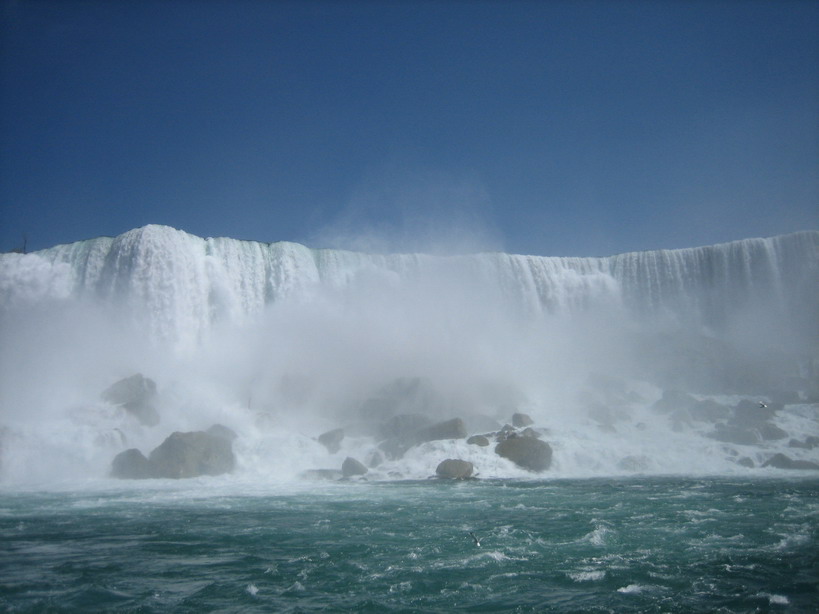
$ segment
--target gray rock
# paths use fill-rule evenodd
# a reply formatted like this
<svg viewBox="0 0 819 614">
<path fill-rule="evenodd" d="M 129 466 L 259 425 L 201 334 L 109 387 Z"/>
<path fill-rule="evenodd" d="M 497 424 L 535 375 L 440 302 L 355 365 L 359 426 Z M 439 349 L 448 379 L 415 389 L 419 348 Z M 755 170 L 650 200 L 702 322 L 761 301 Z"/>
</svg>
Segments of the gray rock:
<svg viewBox="0 0 819 614">
<path fill-rule="evenodd" d="M 762 439 L 759 433 L 756 429 L 733 426 L 729 426 L 718 424 L 713 432 L 708 434 L 708 436 L 718 441 L 740 445 L 755 445 L 760 443 Z"/>
<path fill-rule="evenodd" d="M 150 453 L 149 458 L 154 476 L 175 479 L 196 477 L 204 475 L 218 475 L 232 471 L 235 465 L 231 442 L 222 437 L 212 435 L 203 431 L 193 432 L 174 432 L 159 446 Z"/>
<path fill-rule="evenodd" d="M 477 445 L 483 447 L 489 446 L 490 443 L 488 438 L 482 435 L 474 435 L 467 439 L 466 443 L 472 445 Z"/>
<path fill-rule="evenodd" d="M 736 461 L 738 465 L 748 468 L 752 468 L 756 467 L 754 461 L 750 458 L 746 456 L 747 457 L 742 457 Z"/>
<path fill-rule="evenodd" d="M 678 390 L 665 390 L 661 399 L 654 403 L 653 408 L 657 413 L 670 413 L 676 410 L 688 410 L 695 406 L 698 402 L 693 396 Z"/>
<path fill-rule="evenodd" d="M 134 416 L 141 423 L 147 426 L 154 426 L 159 423 L 160 418 L 155 406 L 157 395 L 156 385 L 154 381 L 138 373 L 130 377 L 120 380 L 112 385 L 101 394 L 103 400 L 122 407 L 125 411 Z"/>
<path fill-rule="evenodd" d="M 429 441 L 452 439 L 461 439 L 467 436 L 466 426 L 462 419 L 458 418 L 453 419 L 437 423 L 417 431 L 414 438 L 416 443 L 421 443 Z"/>
<path fill-rule="evenodd" d="M 132 448 L 120 453 L 113 459 L 111 471 L 111 476 L 116 478 L 125 479 L 145 479 L 154 477 L 152 465 L 150 461 L 137 448 Z"/>
<path fill-rule="evenodd" d="M 394 417 L 382 424 L 379 430 L 380 436 L 384 439 L 396 439 L 402 441 L 414 440 L 416 432 L 430 425 L 431 421 L 427 416 L 420 414 L 401 414 Z"/>
<path fill-rule="evenodd" d="M 758 430 L 762 439 L 767 441 L 783 439 L 787 437 L 788 433 L 782 429 L 770 423 L 766 423 L 759 425 Z"/>
<path fill-rule="evenodd" d="M 473 414 L 465 416 L 465 421 L 469 432 L 483 432 L 496 431 L 502 426 L 498 421 L 491 417 L 483 414 Z"/>
<path fill-rule="evenodd" d="M 714 422 L 718 420 L 722 420 L 728 418 L 731 414 L 731 408 L 727 406 L 710 399 L 706 399 L 698 402 L 689 408 L 689 414 L 693 420 L 708 422 Z"/>
<path fill-rule="evenodd" d="M 521 428 L 532 425 L 534 422 L 528 414 L 522 413 L 514 413 L 512 417 L 512 422 L 513 426 Z"/>
<path fill-rule="evenodd" d="M 307 479 L 326 480 L 338 480 L 344 477 L 341 471 L 334 469 L 314 469 L 305 471 L 300 476 Z"/>
<path fill-rule="evenodd" d="M 441 478 L 448 479 L 466 479 L 471 477 L 474 468 L 472 463 L 458 459 L 446 459 L 439 464 L 436 469 L 436 475 Z"/>
<path fill-rule="evenodd" d="M 208 428 L 205 432 L 212 436 L 219 437 L 228 441 L 232 442 L 238 437 L 236 433 L 231 429 L 223 425 L 219 424 L 215 424 Z"/>
<path fill-rule="evenodd" d="M 357 460 L 351 457 L 347 457 L 342 464 L 342 473 L 343 477 L 348 477 L 367 474 L 368 470 L 367 467 Z"/>
<path fill-rule="evenodd" d="M 794 460 L 787 456 L 781 453 L 777 453 L 765 462 L 761 467 L 771 467 L 783 469 L 806 470 L 819 470 L 819 464 L 810 461 Z"/>
<path fill-rule="evenodd" d="M 538 439 L 542 437 L 542 434 L 538 431 L 529 427 L 527 427 L 519 434 L 523 437 L 528 437 Z"/>
<path fill-rule="evenodd" d="M 788 444 L 788 446 L 794 448 L 811 449 L 819 445 L 819 437 L 809 436 L 803 441 L 795 439 L 791 439 Z"/>
<path fill-rule="evenodd" d="M 344 429 L 338 428 L 321 434 L 318 438 L 319 443 L 325 446 L 330 454 L 334 454 L 340 450 L 340 444 L 344 437 Z"/>
<path fill-rule="evenodd" d="M 499 455 L 512 461 L 517 465 L 530 471 L 539 472 L 548 469 L 551 463 L 552 449 L 548 444 L 540 440 L 528 437 L 517 437 L 515 438 L 508 438 L 496 445 L 495 452 Z"/>
</svg>

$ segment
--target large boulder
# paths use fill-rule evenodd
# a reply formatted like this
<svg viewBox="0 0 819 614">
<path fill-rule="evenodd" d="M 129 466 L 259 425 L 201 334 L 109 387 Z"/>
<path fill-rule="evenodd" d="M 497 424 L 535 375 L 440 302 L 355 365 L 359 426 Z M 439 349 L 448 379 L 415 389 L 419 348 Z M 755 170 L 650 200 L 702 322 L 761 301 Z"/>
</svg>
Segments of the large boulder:
<svg viewBox="0 0 819 614">
<path fill-rule="evenodd" d="M 137 448 L 133 448 L 124 451 L 119 454 L 113 459 L 111 473 L 112 477 L 123 479 L 145 479 L 154 477 L 152 463 Z"/>
<path fill-rule="evenodd" d="M 414 438 L 416 443 L 421 443 L 431 441 L 451 439 L 461 439 L 467 436 L 466 426 L 463 420 L 459 418 L 453 418 L 453 419 L 431 425 L 416 432 Z"/>
<path fill-rule="evenodd" d="M 446 459 L 439 464 L 436 469 L 436 475 L 441 478 L 448 479 L 468 479 L 472 474 L 474 468 L 472 463 L 458 459 Z"/>
<path fill-rule="evenodd" d="M 490 443 L 488 438 L 483 435 L 473 435 L 467 439 L 466 443 L 471 445 L 475 445 L 483 447 L 487 447 Z"/>
<path fill-rule="evenodd" d="M 154 381 L 138 373 L 130 377 L 118 381 L 100 394 L 103 400 L 112 404 L 121 406 L 125 411 L 132 415 L 141 423 L 147 426 L 154 426 L 159 423 L 159 415 L 155 407 L 157 392 L 156 385 Z"/>
<path fill-rule="evenodd" d="M 497 444 L 494 451 L 499 455 L 510 460 L 520 467 L 536 472 L 542 472 L 550 467 L 552 455 L 552 449 L 546 442 L 530 437 L 516 437 L 506 439 Z"/>
<path fill-rule="evenodd" d="M 149 458 L 154 476 L 175 479 L 196 477 L 204 475 L 219 475 L 232 471 L 235 465 L 231 442 L 224 437 L 201 431 L 193 432 L 174 432 L 159 446 L 150 453 Z"/>
<path fill-rule="evenodd" d="M 405 441 L 414 439 L 414 434 L 420 430 L 430 425 L 431 421 L 428 417 L 422 414 L 400 414 L 391 418 L 382 424 L 379 429 L 379 433 L 382 439 L 395 439 Z"/>
<path fill-rule="evenodd" d="M 366 474 L 368 471 L 367 467 L 357 460 L 351 457 L 347 457 L 344 461 L 341 469 L 343 477 L 349 477 Z"/>
<path fill-rule="evenodd" d="M 421 415 L 407 414 L 394 417 L 382 426 L 382 434 L 388 436 L 379 445 L 379 449 L 384 452 L 387 457 L 394 460 L 401 458 L 408 449 L 414 446 L 425 442 L 448 439 L 461 439 L 467 436 L 466 427 L 462 419 L 457 418 L 429 425 L 429 419 Z"/>
<path fill-rule="evenodd" d="M 334 454 L 340 450 L 341 442 L 343 439 L 345 434 L 343 428 L 338 428 L 324 433 L 319 436 L 318 441 L 327 448 L 329 453 Z"/>
<path fill-rule="evenodd" d="M 512 416 L 512 422 L 513 426 L 520 428 L 529 426 L 535 423 L 530 416 L 524 413 L 514 413 Z"/>
<path fill-rule="evenodd" d="M 771 467 L 783 469 L 806 470 L 819 470 L 819 464 L 809 461 L 799 460 L 795 460 L 782 453 L 777 453 L 765 462 L 761 467 Z"/>
</svg>

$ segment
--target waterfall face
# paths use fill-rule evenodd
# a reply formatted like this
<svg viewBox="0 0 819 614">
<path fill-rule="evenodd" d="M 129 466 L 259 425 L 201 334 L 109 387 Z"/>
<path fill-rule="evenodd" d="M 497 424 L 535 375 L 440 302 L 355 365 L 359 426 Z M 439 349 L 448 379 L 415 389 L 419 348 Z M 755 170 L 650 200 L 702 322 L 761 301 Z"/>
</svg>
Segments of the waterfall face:
<svg viewBox="0 0 819 614">
<path fill-rule="evenodd" d="M 726 450 L 726 446 L 771 436 L 778 452 L 791 454 L 786 435 L 804 442 L 816 433 L 809 404 L 819 393 L 819 231 L 681 250 L 632 253 L 603 258 L 553 258 L 495 253 L 465 255 L 373 254 L 308 248 L 302 245 L 201 238 L 164 226 L 146 226 L 113 238 L 99 238 L 31 253 L 0 256 L 0 474 L 18 480 L 106 474 L 113 456 L 128 446 L 150 451 L 172 431 L 191 431 L 222 423 L 239 432 L 240 465 L 265 474 L 296 475 L 298 467 L 321 467 L 326 450 L 305 434 L 365 423 L 372 429 L 401 414 L 440 419 L 461 417 L 479 433 L 523 410 L 551 432 L 557 465 L 567 474 L 628 470 L 685 471 L 693 469 L 690 450 L 699 449 L 698 471 L 731 470 L 750 453 L 759 465 L 772 453 L 768 448 Z M 739 396 L 796 404 L 775 423 L 748 426 L 730 417 Z M 102 394 L 116 382 L 144 382 L 152 401 L 131 414 Z M 427 456 L 389 470 L 424 478 Z M 491 448 L 480 460 L 506 476 Z M 375 440 L 352 453 L 378 456 Z M 710 405 L 700 405 L 687 393 L 710 396 Z M 291 450 L 283 459 L 275 450 Z"/>
<path fill-rule="evenodd" d="M 621 308 L 643 321 L 672 321 L 720 334 L 732 326 L 734 316 L 763 308 L 780 320 L 805 325 L 817 312 L 819 272 L 819 232 L 805 232 L 765 239 L 752 239 L 700 248 L 629 253 L 606 258 L 555 258 L 492 253 L 452 256 L 409 254 L 384 255 L 313 249 L 287 242 L 269 244 L 220 238 L 206 240 L 163 226 L 146 226 L 113 238 L 101 238 L 55 247 L 24 256 L 3 255 L 0 283 L 0 305 L 74 296 L 123 306 L 154 338 L 192 348 L 219 322 L 248 322 L 267 307 L 284 301 L 308 301 L 322 289 L 344 293 L 369 275 L 371 283 L 402 284 L 435 285 L 437 297 L 452 291 L 479 301 L 492 294 L 520 317 L 535 317 L 541 314 L 572 314 L 594 309 Z"/>
</svg>

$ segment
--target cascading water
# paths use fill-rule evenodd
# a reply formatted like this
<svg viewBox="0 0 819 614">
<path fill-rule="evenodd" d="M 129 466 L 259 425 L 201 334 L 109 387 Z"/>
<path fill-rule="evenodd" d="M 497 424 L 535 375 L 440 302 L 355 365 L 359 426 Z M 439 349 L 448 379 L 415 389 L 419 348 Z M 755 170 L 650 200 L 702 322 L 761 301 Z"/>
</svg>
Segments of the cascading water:
<svg viewBox="0 0 819 614">
<path fill-rule="evenodd" d="M 408 403 L 411 411 L 440 417 L 491 418 L 502 424 L 515 409 L 530 412 L 555 448 L 553 473 L 573 476 L 624 471 L 667 472 L 737 471 L 737 457 L 750 457 L 754 467 L 793 440 L 818 435 L 816 406 L 819 335 L 819 231 L 690 249 L 633 253 L 604 258 L 552 258 L 492 253 L 470 255 L 374 254 L 312 249 L 296 244 L 199 238 L 165 226 L 147 226 L 113 238 L 100 238 L 25 254 L 0 255 L 0 381 L 1 474 L 5 480 L 45 479 L 55 475 L 104 476 L 113 455 L 126 447 L 151 448 L 174 430 L 200 429 L 221 421 L 238 432 L 239 473 L 292 478 L 299 470 L 328 464 L 327 451 L 311 438 L 330 427 L 358 425 L 381 398 L 384 415 L 367 415 L 368 420 L 388 419 Z M 755 448 L 713 436 L 719 418 L 701 422 L 682 411 L 657 412 L 657 400 L 670 388 L 729 406 L 745 397 L 783 404 L 773 422 L 789 436 L 764 441 Z M 488 475 L 526 475 L 504 459 L 458 440 L 420 445 L 386 467 L 384 475 L 424 476 L 442 454 L 470 459 Z M 138 372 L 154 379 L 159 387 L 159 426 L 141 425 L 99 396 L 112 382 Z M 384 397 L 396 382 L 418 380 L 426 391 L 419 401 Z M 336 456 L 371 454 L 373 441 L 349 436 Z M 811 447 L 786 450 L 792 456 L 817 460 Z"/>
</svg>

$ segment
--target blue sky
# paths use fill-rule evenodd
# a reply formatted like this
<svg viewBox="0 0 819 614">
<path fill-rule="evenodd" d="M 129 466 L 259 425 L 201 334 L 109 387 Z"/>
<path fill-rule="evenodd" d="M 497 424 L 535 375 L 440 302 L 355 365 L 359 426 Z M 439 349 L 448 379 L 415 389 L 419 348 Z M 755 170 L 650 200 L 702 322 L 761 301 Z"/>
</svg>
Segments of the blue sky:
<svg viewBox="0 0 819 614">
<path fill-rule="evenodd" d="M 197 1 L 143 2 L 3 1 L 0 59 L 0 251 L 17 247 L 26 233 L 30 250 L 101 235 L 114 235 L 148 223 L 167 224 L 198 235 L 402 251 L 446 247 L 563 256 L 600 256 L 636 250 L 693 246 L 819 227 L 819 3 L 811 2 L 327 2 Z"/>
</svg>

